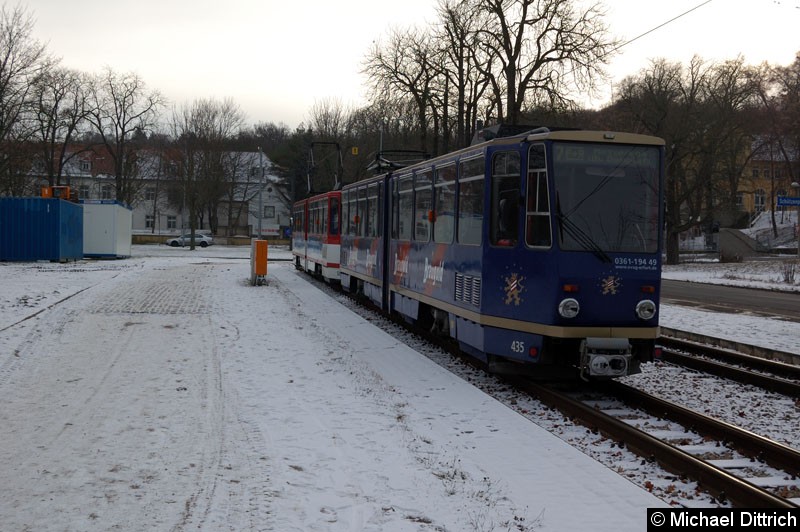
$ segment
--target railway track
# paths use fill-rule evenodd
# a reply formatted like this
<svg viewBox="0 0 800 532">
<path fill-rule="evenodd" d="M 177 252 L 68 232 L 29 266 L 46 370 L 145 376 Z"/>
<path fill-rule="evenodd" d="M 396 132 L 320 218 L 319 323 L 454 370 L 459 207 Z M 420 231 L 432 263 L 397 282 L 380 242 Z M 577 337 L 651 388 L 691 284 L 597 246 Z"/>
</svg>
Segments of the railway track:
<svg viewBox="0 0 800 532">
<path fill-rule="evenodd" d="M 662 336 L 658 342 L 663 346 L 661 360 L 746 384 L 751 384 L 772 391 L 796 398 L 800 397 L 800 366 L 780 361 L 794 355 L 761 349 L 758 356 L 712 345 L 714 339 L 710 339 L 706 344 L 674 337 Z M 756 348 L 748 350 L 746 346 L 743 350 L 751 351 Z"/>
<path fill-rule="evenodd" d="M 514 378 L 513 384 L 588 427 L 598 431 L 646 459 L 656 462 L 679 477 L 692 479 L 722 502 L 728 502 L 739 507 L 778 507 L 791 508 L 800 506 L 800 478 L 800 452 L 729 424 L 705 416 L 616 382 L 604 383 L 588 392 L 579 390 L 560 390 L 552 386 Z"/>
<path fill-rule="evenodd" d="M 721 503 L 742 507 L 800 507 L 800 451 L 738 427 L 661 399 L 616 381 L 605 382 L 591 387 L 564 391 L 547 385 L 521 378 L 504 378 L 504 382 L 521 394 L 530 396 L 574 421 L 615 441 L 620 448 L 625 448 L 683 480 L 696 482 L 700 489 L 709 493 Z M 475 362 L 452 349 L 448 342 L 440 342 L 426 336 L 425 340 L 459 358 L 474 368 Z M 341 292 L 335 292 L 368 313 L 377 310 L 366 308 L 355 298 Z M 404 323 L 394 323 L 419 334 Z M 319 283 L 322 289 L 334 291 L 330 286 Z M 682 350 L 688 350 L 687 344 L 681 344 Z M 676 350 L 671 343 L 668 351 Z M 746 381 L 755 385 L 753 378 Z"/>
</svg>

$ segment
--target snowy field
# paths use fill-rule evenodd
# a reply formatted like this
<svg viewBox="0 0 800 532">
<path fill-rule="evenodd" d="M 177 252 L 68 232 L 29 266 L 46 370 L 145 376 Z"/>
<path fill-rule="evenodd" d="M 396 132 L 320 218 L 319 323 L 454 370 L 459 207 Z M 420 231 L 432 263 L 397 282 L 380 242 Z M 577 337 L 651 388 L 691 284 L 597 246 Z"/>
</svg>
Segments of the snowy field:
<svg viewBox="0 0 800 532">
<path fill-rule="evenodd" d="M 163 246 L 134 246 L 134 258 L 118 261 L 83 261 L 64 265 L 0 263 L 0 424 L 0 522 L 3 530 L 60 531 L 130 530 L 281 531 L 482 531 L 643 530 L 646 509 L 667 504 L 378 329 L 314 287 L 287 262 L 270 262 L 269 286 L 249 287 L 249 249 L 218 246 L 192 252 Z M 732 340 L 744 330 L 747 341 L 771 341 L 795 351 L 800 325 L 759 318 L 719 315 L 666 306 L 662 310 L 662 325 L 717 335 L 722 328 Z M 713 274 L 715 264 L 691 264 L 666 270 L 665 277 L 710 282 L 767 283 L 772 289 L 781 284 L 766 266 L 737 265 L 739 274 Z M 290 258 L 286 249 L 270 249 L 270 259 Z"/>
</svg>

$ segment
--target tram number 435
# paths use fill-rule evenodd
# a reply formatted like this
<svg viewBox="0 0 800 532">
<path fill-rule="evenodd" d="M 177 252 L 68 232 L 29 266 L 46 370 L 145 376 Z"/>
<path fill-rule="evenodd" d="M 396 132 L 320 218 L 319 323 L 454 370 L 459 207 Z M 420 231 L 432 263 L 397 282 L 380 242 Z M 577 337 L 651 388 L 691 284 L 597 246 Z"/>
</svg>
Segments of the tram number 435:
<svg viewBox="0 0 800 532">
<path fill-rule="evenodd" d="M 525 353 L 526 349 L 525 348 L 525 343 L 521 341 L 512 341 L 511 346 L 510 348 L 511 352 L 518 353 Z"/>
</svg>

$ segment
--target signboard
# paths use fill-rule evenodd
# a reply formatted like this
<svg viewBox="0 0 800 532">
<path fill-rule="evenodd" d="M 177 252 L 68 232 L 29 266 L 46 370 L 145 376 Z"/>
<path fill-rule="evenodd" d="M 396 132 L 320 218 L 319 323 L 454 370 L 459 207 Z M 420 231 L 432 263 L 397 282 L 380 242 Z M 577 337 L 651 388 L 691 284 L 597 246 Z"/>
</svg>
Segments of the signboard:
<svg viewBox="0 0 800 532">
<path fill-rule="evenodd" d="M 778 196 L 777 199 L 777 206 L 800 206 L 800 197 Z"/>
<path fill-rule="evenodd" d="M 276 225 L 271 225 L 262 227 L 260 235 L 258 233 L 258 228 L 253 228 L 253 234 L 257 236 L 279 236 L 280 234 L 280 227 Z"/>
</svg>

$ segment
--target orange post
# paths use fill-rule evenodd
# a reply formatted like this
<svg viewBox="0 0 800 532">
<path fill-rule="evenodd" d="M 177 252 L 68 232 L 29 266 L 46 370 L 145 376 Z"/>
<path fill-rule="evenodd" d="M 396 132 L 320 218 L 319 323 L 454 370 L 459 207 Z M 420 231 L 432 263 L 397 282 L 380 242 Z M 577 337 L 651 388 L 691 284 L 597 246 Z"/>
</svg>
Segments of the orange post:
<svg viewBox="0 0 800 532">
<path fill-rule="evenodd" d="M 259 285 L 263 283 L 267 274 L 268 252 L 268 241 L 264 240 L 254 239 L 251 244 L 251 281 L 253 285 Z"/>
<path fill-rule="evenodd" d="M 267 275 L 268 261 L 268 240 L 256 240 L 256 260 L 255 271 L 257 275 L 263 276 Z"/>
</svg>

